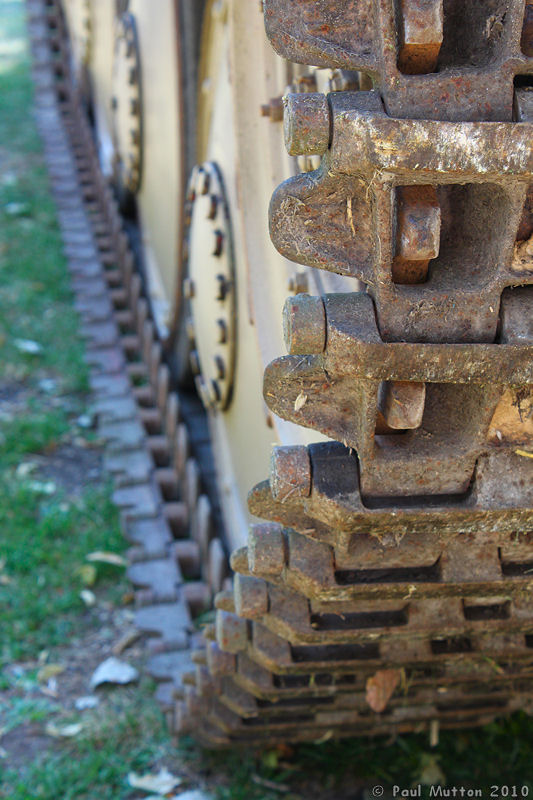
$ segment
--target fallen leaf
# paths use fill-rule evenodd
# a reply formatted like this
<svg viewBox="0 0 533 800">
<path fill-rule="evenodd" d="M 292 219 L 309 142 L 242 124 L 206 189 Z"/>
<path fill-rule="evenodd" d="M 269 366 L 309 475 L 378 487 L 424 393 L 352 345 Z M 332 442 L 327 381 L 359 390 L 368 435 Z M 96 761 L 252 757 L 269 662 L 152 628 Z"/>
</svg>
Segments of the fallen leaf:
<svg viewBox="0 0 533 800">
<path fill-rule="evenodd" d="M 15 339 L 14 342 L 16 348 L 20 351 L 29 354 L 34 355 L 42 353 L 42 346 L 38 343 L 32 340 L 26 339 Z"/>
<path fill-rule="evenodd" d="M 95 567 L 91 564 L 85 564 L 80 566 L 75 570 L 75 574 L 79 575 L 82 581 L 85 586 L 91 586 L 95 583 L 97 576 L 97 572 Z"/>
<path fill-rule="evenodd" d="M 123 557 L 115 553 L 100 551 L 96 551 L 86 556 L 86 560 L 90 562 L 100 562 L 122 567 L 127 566 L 127 560 Z"/>
<path fill-rule="evenodd" d="M 48 723 L 45 728 L 45 732 L 49 735 L 55 738 L 71 738 L 77 736 L 83 728 L 83 724 L 79 723 L 68 724 L 63 726 L 57 726 L 53 723 Z"/>
<path fill-rule="evenodd" d="M 58 675 L 64 672 L 65 668 L 63 665 L 55 663 L 47 664 L 40 668 L 37 674 L 37 680 L 41 683 L 47 683 L 49 679 Z"/>
<path fill-rule="evenodd" d="M 25 478 L 38 467 L 37 462 L 26 461 L 28 462 L 22 462 L 18 465 L 15 473 L 18 478 Z"/>
<path fill-rule="evenodd" d="M 132 644 L 140 637 L 140 631 L 136 630 L 132 630 L 123 635 L 115 645 L 113 646 L 112 651 L 114 655 L 119 655 Z"/>
<path fill-rule="evenodd" d="M 138 680 L 138 671 L 133 666 L 114 657 L 110 657 L 100 664 L 92 675 L 90 683 L 92 689 L 104 683 L 123 684 L 127 684 Z"/>
<path fill-rule="evenodd" d="M 41 693 L 48 697 L 57 698 L 58 696 L 58 685 L 56 677 L 51 677 L 45 686 L 41 686 L 40 689 Z"/>
<path fill-rule="evenodd" d="M 87 607 L 93 607 L 96 603 L 96 597 L 92 591 L 88 589 L 83 589 L 79 595 L 82 600 Z"/>
<path fill-rule="evenodd" d="M 53 393 L 57 388 L 57 381 L 53 379 L 49 378 L 44 378 L 38 381 L 38 385 L 41 390 L 47 393 Z"/>
<path fill-rule="evenodd" d="M 521 449 L 516 449 L 514 453 L 520 456 L 529 458 L 533 458 L 533 452 L 526 451 Z"/>
<path fill-rule="evenodd" d="M 77 698 L 74 705 L 77 710 L 82 711 L 87 709 L 94 708 L 99 705 L 99 699 L 94 695 L 88 695 Z"/>
<path fill-rule="evenodd" d="M 56 492 L 57 488 L 56 484 L 52 481 L 45 482 L 39 481 L 31 481 L 26 485 L 29 489 L 37 493 L 48 495 L 52 495 Z"/>
<path fill-rule="evenodd" d="M 27 203 L 17 202 L 10 202 L 4 205 L 4 210 L 7 215 L 16 217 L 17 216 L 27 216 L 30 212 L 30 207 Z"/>
<path fill-rule="evenodd" d="M 401 678 L 401 670 L 387 669 L 389 670 L 379 670 L 371 677 L 367 679 L 366 686 L 366 700 L 371 709 L 379 714 L 384 711 L 389 701 L 400 682 Z"/>
<path fill-rule="evenodd" d="M 166 768 L 162 768 L 157 774 L 149 773 L 141 775 L 131 771 L 128 775 L 128 782 L 131 787 L 145 790 L 151 792 L 156 792 L 162 795 L 167 794 L 182 783 L 182 778 L 172 775 Z"/>
<path fill-rule="evenodd" d="M 274 769 L 278 767 L 279 757 L 277 750 L 269 750 L 264 752 L 261 759 L 264 766 L 270 769 Z"/>
<path fill-rule="evenodd" d="M 285 784 L 276 782 L 262 777 L 254 773 L 251 777 L 253 783 L 268 789 L 283 793 L 290 791 L 290 787 Z"/>
<path fill-rule="evenodd" d="M 300 410 L 301 410 L 306 403 L 308 399 L 308 397 L 305 393 L 301 392 L 300 392 L 297 397 L 294 403 L 294 411 L 296 412 Z"/>
<path fill-rule="evenodd" d="M 414 785 L 420 784 L 425 786 L 442 785 L 446 785 L 446 778 L 439 764 L 439 756 L 427 753 L 422 753 L 420 761 L 420 773 Z"/>
</svg>

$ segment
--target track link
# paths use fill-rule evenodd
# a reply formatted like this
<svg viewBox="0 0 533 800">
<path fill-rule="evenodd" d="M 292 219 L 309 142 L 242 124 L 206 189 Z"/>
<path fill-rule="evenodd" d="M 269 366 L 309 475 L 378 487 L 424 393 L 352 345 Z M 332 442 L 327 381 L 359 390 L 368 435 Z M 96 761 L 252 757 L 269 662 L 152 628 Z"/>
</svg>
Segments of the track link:
<svg viewBox="0 0 533 800">
<path fill-rule="evenodd" d="M 189 455 L 178 396 L 173 393 L 113 197 L 100 175 L 84 112 L 69 82 L 61 13 L 33 1 L 29 3 L 42 127 L 85 332 L 104 436 L 110 443 L 108 463 L 117 480 L 116 501 L 122 508 L 126 536 L 136 544 L 130 575 L 137 586 L 138 626 L 154 635 L 151 673 L 162 681 L 159 695 L 173 730 L 217 746 L 428 730 L 434 742 L 440 728 L 481 725 L 513 710 L 533 708 L 532 516 L 531 405 L 532 366 L 530 205 L 532 110 L 527 76 L 533 71 L 523 0 L 510 0 L 488 29 L 468 4 L 457 4 L 455 25 L 473 31 L 462 62 L 443 32 L 440 2 L 425 3 L 426 15 L 412 16 L 420 4 L 403 2 L 400 37 L 390 2 L 325 2 L 264 0 L 267 33 L 282 56 L 304 63 L 359 71 L 374 78 L 374 91 L 292 95 L 286 99 L 286 140 L 292 155 L 323 156 L 320 169 L 285 182 L 274 195 L 270 219 L 273 242 L 285 256 L 309 265 L 359 277 L 368 293 L 290 298 L 284 311 L 289 355 L 270 364 L 265 374 L 265 400 L 276 414 L 327 434 L 337 442 L 274 449 L 270 479 L 251 490 L 250 510 L 268 521 L 251 527 L 248 546 L 232 554 L 233 582 L 227 580 L 222 541 L 210 529 L 207 497 L 200 495 L 198 465 Z M 215 622 L 196 634 L 191 619 L 218 589 Z M 67 158 L 60 125 L 67 128 L 75 160 Z M 196 576 L 205 558 L 204 581 L 185 581 L 182 575 Z M 119 327 L 108 325 L 111 299 Z M 81 184 L 86 202 L 73 206 Z M 94 235 L 86 241 L 88 214 Z M 415 23 L 425 31 L 421 47 Z"/>
</svg>

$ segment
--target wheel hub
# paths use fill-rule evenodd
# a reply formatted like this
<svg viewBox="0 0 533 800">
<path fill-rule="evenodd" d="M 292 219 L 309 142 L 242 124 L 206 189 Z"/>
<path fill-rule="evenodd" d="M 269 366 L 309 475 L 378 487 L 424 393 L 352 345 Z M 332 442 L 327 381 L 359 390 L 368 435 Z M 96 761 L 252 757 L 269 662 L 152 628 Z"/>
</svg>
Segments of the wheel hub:
<svg viewBox="0 0 533 800">
<path fill-rule="evenodd" d="M 184 285 L 184 295 L 189 304 L 190 314 L 189 329 L 194 342 L 194 349 L 191 355 L 191 366 L 196 375 L 197 389 L 206 408 L 224 410 L 230 403 L 233 383 L 236 341 L 235 323 L 236 305 L 235 277 L 231 228 L 228 207 L 222 179 L 219 169 L 213 162 L 206 162 L 201 166 L 195 167 L 191 176 L 188 192 L 188 275 Z"/>
</svg>

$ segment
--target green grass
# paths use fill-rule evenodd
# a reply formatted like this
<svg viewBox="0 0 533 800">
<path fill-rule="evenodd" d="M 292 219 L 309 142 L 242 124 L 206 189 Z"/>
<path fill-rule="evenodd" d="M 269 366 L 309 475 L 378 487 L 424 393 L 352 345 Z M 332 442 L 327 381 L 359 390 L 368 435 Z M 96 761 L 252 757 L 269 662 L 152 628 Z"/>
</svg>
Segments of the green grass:
<svg viewBox="0 0 533 800">
<path fill-rule="evenodd" d="M 41 650 L 64 644 L 75 631 L 79 631 L 80 615 L 85 608 L 79 594 L 84 586 L 80 569 L 85 563 L 86 554 L 96 550 L 109 550 L 119 553 L 125 546 L 116 522 L 116 509 L 111 505 L 107 488 L 88 492 L 74 504 L 65 504 L 61 497 L 43 498 L 16 477 L 5 478 L 0 490 L 0 527 L 8 532 L 2 552 L 5 563 L 4 574 L 10 582 L 0 587 L 0 603 L 5 634 L 2 638 L 0 665 L 13 661 L 36 659 Z M 110 566 L 100 568 L 100 587 L 109 583 Z"/>
<path fill-rule="evenodd" d="M 77 326 L 55 214 L 55 207 L 50 195 L 38 137 L 31 114 L 32 85 L 29 74 L 27 56 L 19 53 L 11 58 L 0 53 L 0 137 L 0 308 L 0 338 L 2 373 L 22 378 L 39 378 L 43 374 L 61 379 L 61 388 L 66 392 L 78 393 L 87 389 L 87 372 L 82 360 L 82 344 L 76 333 Z M 8 29 L 12 38 L 21 37 L 24 31 L 20 3 L 3 3 L 0 7 L 2 22 L 0 31 Z M 36 355 L 22 354 L 16 347 L 16 339 L 29 339 L 36 342 L 42 350 Z"/>
<path fill-rule="evenodd" d="M 6 768 L 2 774 L 0 763 L 0 797 L 12 800 L 83 800 L 120 800 L 133 796 L 127 784 L 128 771 L 146 772 L 158 760 L 170 757 L 172 748 L 161 717 L 151 699 L 153 684 L 144 682 L 139 689 L 109 691 L 107 704 L 94 711 L 86 712 L 82 718 L 84 727 L 80 735 L 73 740 L 67 740 L 54 752 L 44 752 L 22 773 Z M 72 716 L 63 718 L 62 722 L 72 721 Z M 39 709 L 32 711 L 38 715 Z"/>
<path fill-rule="evenodd" d="M 41 648 L 62 644 L 71 633 L 84 606 L 78 595 L 84 584 L 76 571 L 90 550 L 124 548 L 107 487 L 86 493 L 70 505 L 59 489 L 51 498 L 32 488 L 33 473 L 22 479 L 14 469 L 34 454 L 46 454 L 77 435 L 74 419 L 86 408 L 88 378 L 59 232 L 31 109 L 32 88 L 26 55 L 20 50 L 12 57 L 0 50 L 0 157 L 3 168 L 0 178 L 0 390 L 14 396 L 15 407 L 0 418 L 0 528 L 3 532 L 0 556 L 5 562 L 0 593 L 3 628 L 1 660 L 34 659 Z M 20 2 L 0 5 L 1 31 L 7 31 L 14 42 L 24 34 Z M 29 355 L 17 345 L 17 340 L 30 340 L 39 344 L 39 352 Z M 53 389 L 41 391 L 43 378 Z"/>
</svg>

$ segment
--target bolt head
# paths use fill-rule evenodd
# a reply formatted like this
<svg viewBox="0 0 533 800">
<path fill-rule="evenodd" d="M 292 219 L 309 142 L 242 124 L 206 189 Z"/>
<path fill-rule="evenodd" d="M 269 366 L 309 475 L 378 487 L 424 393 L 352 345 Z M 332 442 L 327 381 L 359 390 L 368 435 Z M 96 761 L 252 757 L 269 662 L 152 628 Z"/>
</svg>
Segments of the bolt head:
<svg viewBox="0 0 533 800">
<path fill-rule="evenodd" d="M 227 327 L 225 321 L 222 319 L 217 320 L 218 338 L 218 343 L 221 344 L 227 343 Z"/>
<path fill-rule="evenodd" d="M 273 496 L 278 500 L 282 502 L 292 497 L 299 498 L 311 495 L 312 481 L 310 457 L 306 446 L 278 446 L 273 448 L 270 467 L 270 485 Z"/>
<path fill-rule="evenodd" d="M 216 230 L 214 236 L 214 240 L 215 238 L 214 245 L 213 254 L 215 257 L 219 257 L 222 255 L 224 244 L 224 235 L 222 231 Z"/>
<path fill-rule="evenodd" d="M 210 205 L 207 217 L 210 220 L 215 220 L 217 216 L 219 204 L 219 198 L 213 193 L 210 197 Z"/>
<path fill-rule="evenodd" d="M 246 620 L 241 618 L 234 614 L 217 609 L 216 618 L 216 630 L 217 642 L 222 651 L 230 653 L 237 653 L 246 649 L 248 637 L 248 625 Z"/>
<path fill-rule="evenodd" d="M 226 369 L 225 364 L 223 358 L 219 355 L 214 356 L 214 360 L 217 376 L 219 380 L 224 380 L 226 373 Z"/>
<path fill-rule="evenodd" d="M 268 612 L 269 603 L 267 585 L 265 581 L 259 578 L 248 576 L 244 576 L 238 573 L 234 577 L 234 592 L 236 613 L 241 617 L 249 619 L 259 618 Z"/>
<path fill-rule="evenodd" d="M 331 113 L 327 97 L 320 93 L 303 92 L 305 93 L 288 94 L 283 98 L 284 110 L 284 131 L 286 148 L 289 154 L 294 156 L 313 155 L 323 155 L 329 147 L 330 139 Z"/>
<path fill-rule="evenodd" d="M 200 167 L 198 171 L 197 181 L 196 188 L 198 194 L 204 195 L 208 194 L 210 185 L 210 177 L 204 168 Z"/>
<path fill-rule="evenodd" d="M 195 296 L 196 292 L 196 288 L 194 282 L 191 278 L 188 277 L 183 280 L 183 295 L 184 299 L 188 300 L 192 300 Z"/>
<path fill-rule="evenodd" d="M 197 350 L 192 350 L 189 355 L 189 361 L 191 369 L 194 375 L 200 375 L 201 371 L 199 356 Z"/>
<path fill-rule="evenodd" d="M 283 312 L 283 324 L 284 336 L 287 349 L 290 354 L 319 354 L 323 352 L 326 346 L 327 329 L 325 308 L 322 298 L 305 294 L 300 294 L 287 298 Z"/>
<path fill-rule="evenodd" d="M 251 526 L 248 541 L 248 565 L 252 574 L 263 577 L 280 575 L 286 563 L 286 550 L 285 539 L 281 525 L 274 523 L 259 523 Z"/>
</svg>

